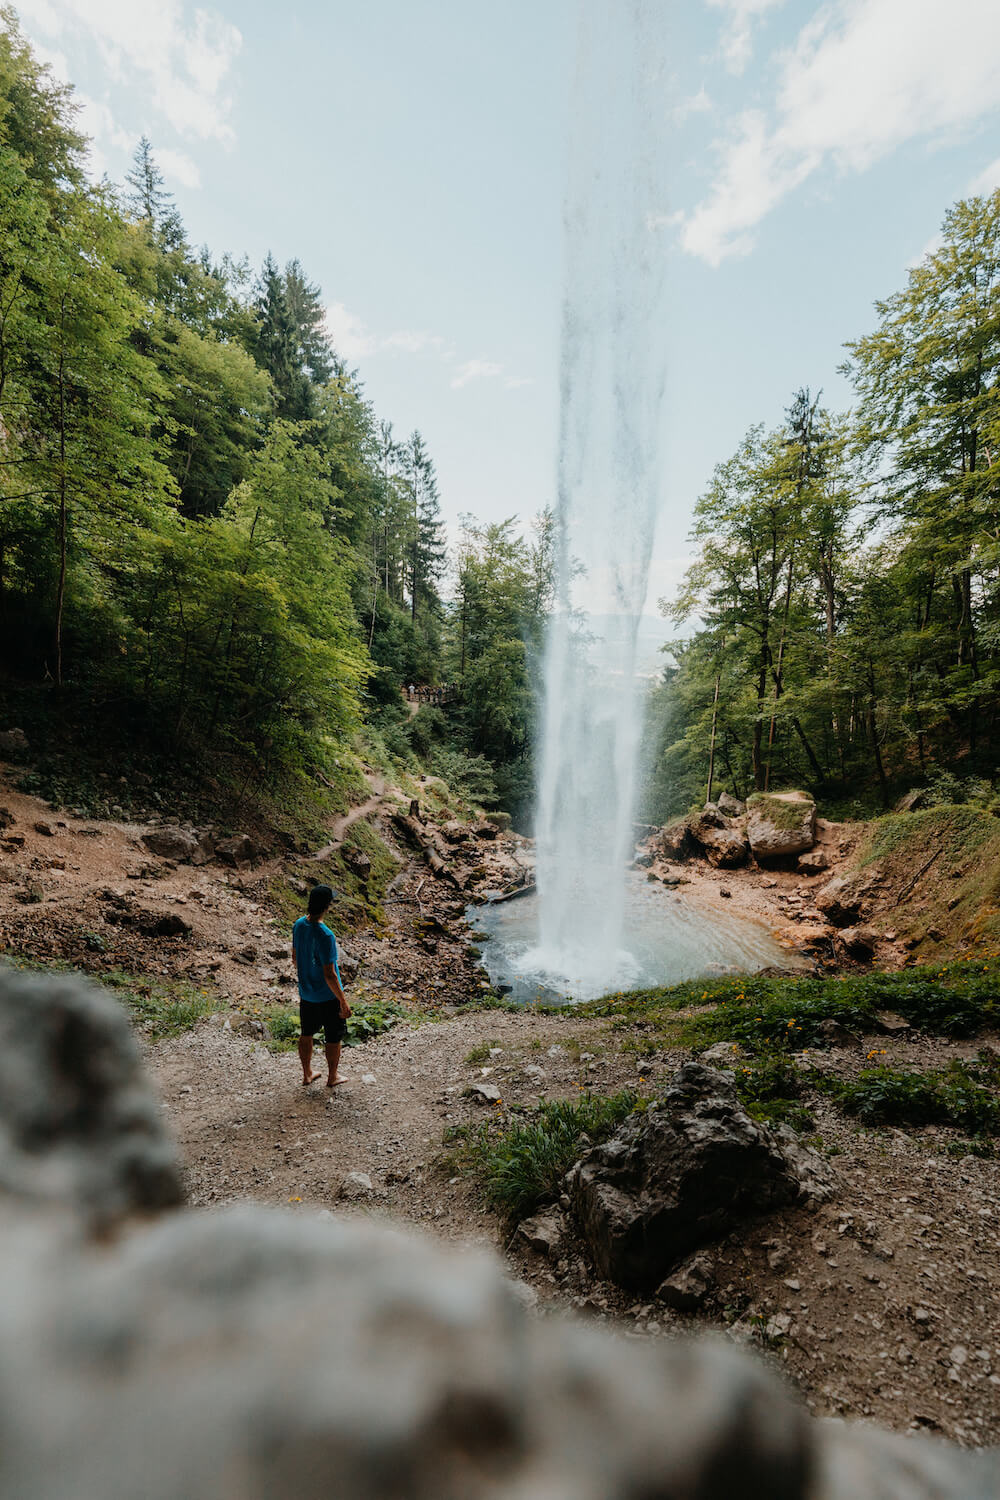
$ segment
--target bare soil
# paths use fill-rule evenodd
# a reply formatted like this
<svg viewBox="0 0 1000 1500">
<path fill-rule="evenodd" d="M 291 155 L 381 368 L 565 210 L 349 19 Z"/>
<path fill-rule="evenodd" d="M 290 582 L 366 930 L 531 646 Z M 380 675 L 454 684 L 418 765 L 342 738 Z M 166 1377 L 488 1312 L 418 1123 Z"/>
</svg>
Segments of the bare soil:
<svg viewBox="0 0 1000 1500">
<path fill-rule="evenodd" d="M 295 1053 L 274 1054 L 253 1031 L 256 1011 L 293 996 L 287 931 L 274 915 L 268 891 L 281 861 L 242 870 L 173 864 L 148 854 L 140 841 L 146 825 L 77 820 L 30 797 L 0 788 L 12 821 L 0 834 L 0 947 L 19 957 L 65 961 L 97 974 L 109 968 L 194 981 L 219 996 L 224 1007 L 179 1037 L 145 1047 L 167 1118 L 184 1157 L 190 1201 L 197 1206 L 253 1199 L 304 1213 L 366 1214 L 414 1223 L 457 1245 L 491 1244 L 538 1294 L 540 1311 L 567 1306 L 622 1326 L 630 1338 L 662 1338 L 686 1327 L 717 1328 L 756 1347 L 783 1369 L 815 1411 L 934 1431 L 975 1446 L 1000 1441 L 1000 1186 L 994 1161 L 948 1155 L 949 1130 L 865 1130 L 821 1101 L 816 1109 L 818 1134 L 840 1177 L 836 1200 L 816 1212 L 791 1211 L 756 1221 L 711 1250 L 718 1292 L 709 1312 L 686 1320 L 653 1301 L 639 1304 L 595 1278 L 583 1255 L 572 1251 L 553 1261 L 535 1253 L 483 1206 L 473 1183 L 450 1163 L 443 1132 L 519 1104 L 666 1079 L 687 1054 L 677 1050 L 640 1058 L 630 1033 L 591 1017 L 467 1008 L 485 981 L 468 952 L 462 897 L 433 879 L 419 855 L 397 846 L 402 868 L 386 899 L 387 931 L 349 935 L 343 946 L 358 970 L 348 992 L 395 998 L 412 1007 L 413 1019 L 345 1055 L 341 1088 L 303 1087 Z M 793 873 L 721 872 L 687 864 L 683 894 L 711 908 L 723 901 L 778 928 L 799 949 L 803 922 L 788 914 L 815 882 Z M 887 1063 L 929 1066 L 976 1048 L 905 1036 L 879 1039 Z M 508 877 L 522 856 L 510 835 L 479 851 L 485 880 Z M 828 825 L 822 836 L 837 868 L 849 859 L 857 833 Z M 392 843 L 387 789 L 375 785 L 363 811 Z M 828 1065 L 847 1072 L 864 1065 L 871 1041 L 827 1053 Z M 192 930 L 168 937 L 151 934 L 157 920 L 179 914 Z M 479 1081 L 499 1089 L 500 1105 L 479 1103 L 466 1092 Z M 343 1197 L 348 1173 L 365 1174 L 372 1186 Z"/>
</svg>

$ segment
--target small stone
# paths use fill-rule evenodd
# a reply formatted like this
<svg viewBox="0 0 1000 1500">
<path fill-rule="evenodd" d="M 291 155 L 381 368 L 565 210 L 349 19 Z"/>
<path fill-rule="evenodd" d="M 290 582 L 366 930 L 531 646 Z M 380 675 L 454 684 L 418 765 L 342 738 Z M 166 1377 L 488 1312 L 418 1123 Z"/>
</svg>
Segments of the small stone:
<svg viewBox="0 0 1000 1500">
<path fill-rule="evenodd" d="M 498 1088 L 486 1082 L 475 1082 L 464 1091 L 466 1096 L 481 1104 L 500 1104 L 502 1096 Z"/>
<path fill-rule="evenodd" d="M 535 1215 L 522 1221 L 518 1226 L 517 1233 L 533 1250 L 550 1258 L 557 1258 L 563 1251 L 566 1245 L 567 1224 L 564 1215 L 560 1212 L 550 1210 Z"/>
<path fill-rule="evenodd" d="M 39 834 L 48 837 L 54 837 L 54 831 L 50 824 L 42 821 L 38 821 L 33 824 L 34 831 Z"/>
<path fill-rule="evenodd" d="M 950 1352 L 950 1357 L 951 1363 L 955 1366 L 960 1367 L 964 1365 L 968 1358 L 968 1351 L 964 1346 L 956 1345 Z"/>
<path fill-rule="evenodd" d="M 350 1201 L 356 1201 L 370 1196 L 374 1190 L 371 1178 L 364 1172 L 352 1171 L 347 1173 L 340 1185 L 337 1196 L 342 1199 Z"/>
<path fill-rule="evenodd" d="M 361 1076 L 361 1082 L 368 1085 L 375 1084 L 377 1080 L 375 1073 L 368 1072 Z"/>
<path fill-rule="evenodd" d="M 801 1289 L 801 1284 L 799 1280 L 792 1278 L 785 1279 L 783 1283 L 785 1287 L 794 1292 L 799 1292 Z"/>
</svg>

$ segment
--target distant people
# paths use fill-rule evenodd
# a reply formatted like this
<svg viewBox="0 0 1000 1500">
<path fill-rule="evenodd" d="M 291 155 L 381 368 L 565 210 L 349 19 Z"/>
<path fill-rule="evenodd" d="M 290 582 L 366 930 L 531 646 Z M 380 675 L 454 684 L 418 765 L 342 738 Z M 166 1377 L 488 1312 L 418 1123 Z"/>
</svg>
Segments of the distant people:
<svg viewBox="0 0 1000 1500">
<path fill-rule="evenodd" d="M 412 701 L 416 690 L 414 685 L 411 683 L 408 687 L 407 692 L 408 701 Z"/>
<path fill-rule="evenodd" d="M 292 935 L 293 957 L 297 971 L 300 1002 L 300 1032 L 298 1052 L 303 1072 L 303 1086 L 308 1086 L 321 1076 L 312 1070 L 313 1039 L 319 1031 L 323 1031 L 328 1074 L 325 1086 L 332 1089 L 344 1081 L 338 1073 L 342 1046 L 351 1012 L 339 975 L 337 942 L 333 931 L 320 920 L 334 901 L 334 891 L 327 885 L 318 885 L 309 894 L 306 914 L 295 922 Z"/>
</svg>

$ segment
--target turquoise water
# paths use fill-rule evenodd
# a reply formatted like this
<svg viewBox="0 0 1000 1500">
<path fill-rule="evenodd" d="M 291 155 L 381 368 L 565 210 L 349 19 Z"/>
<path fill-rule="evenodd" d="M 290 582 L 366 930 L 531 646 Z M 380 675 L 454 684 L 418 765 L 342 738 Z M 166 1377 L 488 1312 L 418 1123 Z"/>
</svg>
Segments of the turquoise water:
<svg viewBox="0 0 1000 1500">
<path fill-rule="evenodd" d="M 511 987 L 509 998 L 525 1003 L 540 1000 L 551 1003 L 589 1000 L 610 990 L 644 988 L 710 975 L 752 972 L 771 965 L 794 967 L 794 961 L 765 926 L 678 892 L 667 891 L 636 871 L 627 875 L 623 936 L 611 984 L 576 973 L 571 977 L 559 972 L 558 960 L 550 960 L 539 945 L 537 898 L 532 895 L 498 905 L 470 907 L 468 914 L 483 952 L 483 964 L 492 983 Z"/>
</svg>

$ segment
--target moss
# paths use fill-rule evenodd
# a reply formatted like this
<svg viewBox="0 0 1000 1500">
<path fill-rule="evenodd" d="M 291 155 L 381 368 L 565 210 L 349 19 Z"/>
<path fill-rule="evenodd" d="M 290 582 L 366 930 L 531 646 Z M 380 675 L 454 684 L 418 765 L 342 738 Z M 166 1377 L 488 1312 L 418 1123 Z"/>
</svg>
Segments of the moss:
<svg viewBox="0 0 1000 1500">
<path fill-rule="evenodd" d="M 338 894 L 331 916 L 335 930 L 352 933 L 369 926 L 382 926 L 385 921 L 383 902 L 387 885 L 400 868 L 399 862 L 388 848 L 376 829 L 365 820 L 359 820 L 348 829 L 342 845 L 326 860 L 296 863 L 285 874 L 272 879 L 269 884 L 270 903 L 277 919 L 288 927 L 305 911 L 302 887 L 322 883 L 329 884 Z M 344 850 L 353 847 L 364 853 L 370 861 L 370 873 L 367 881 L 361 880 L 344 858 Z"/>
<path fill-rule="evenodd" d="M 805 797 L 798 793 L 779 794 L 753 793 L 747 800 L 748 809 L 764 817 L 780 830 L 791 831 L 800 827 L 810 808 L 815 809 L 815 805 L 811 798 Z M 792 797 L 796 800 L 785 800 Z"/>
</svg>

